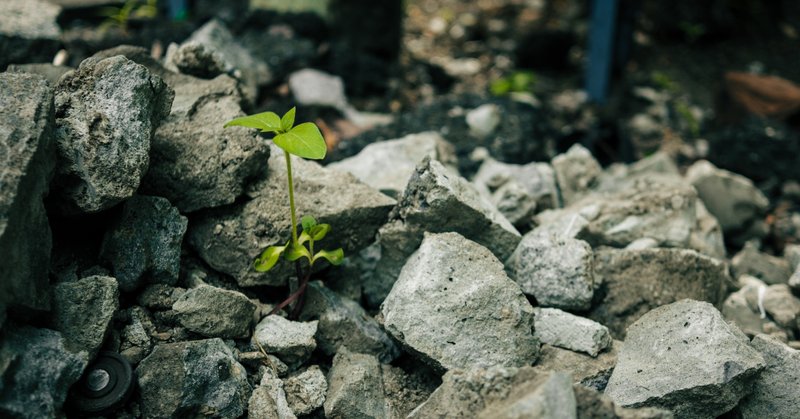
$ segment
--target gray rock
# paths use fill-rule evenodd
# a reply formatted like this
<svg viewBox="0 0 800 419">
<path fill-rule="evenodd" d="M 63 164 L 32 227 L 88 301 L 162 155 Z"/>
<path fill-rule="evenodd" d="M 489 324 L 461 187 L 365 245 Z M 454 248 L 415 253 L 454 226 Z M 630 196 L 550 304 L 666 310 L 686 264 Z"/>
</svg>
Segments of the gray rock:
<svg viewBox="0 0 800 419">
<path fill-rule="evenodd" d="M 162 310 L 166 310 L 171 309 L 173 305 L 187 290 L 183 288 L 174 287 L 164 284 L 150 284 L 139 292 L 137 299 L 138 304 L 149 309 Z"/>
<path fill-rule="evenodd" d="M 763 356 L 766 363 L 766 367 L 752 384 L 752 392 L 739 402 L 738 410 L 743 419 L 772 418 L 793 418 L 797 413 L 798 405 L 800 405 L 800 351 L 792 349 L 774 338 L 764 335 L 757 335 L 750 344 Z"/>
<path fill-rule="evenodd" d="M 385 418 L 388 408 L 384 395 L 381 365 L 375 356 L 350 352 L 345 348 L 341 348 L 334 358 L 332 366 L 328 376 L 328 388 L 324 404 L 325 417 L 333 419 Z"/>
<path fill-rule="evenodd" d="M 725 291 L 731 282 L 725 263 L 692 250 L 659 248 L 640 250 L 601 250 L 595 253 L 595 280 L 600 286 L 599 294 L 604 298 L 589 311 L 588 317 L 608 327 L 613 337 L 620 339 L 624 338 L 626 328 L 644 314 L 654 308 L 686 298 L 707 301 L 715 305 L 721 304 L 725 296 Z"/>
<path fill-rule="evenodd" d="M 487 157 L 473 178 L 473 182 L 478 190 L 493 203 L 506 218 L 516 226 L 525 226 L 531 222 L 531 217 L 537 212 L 547 209 L 557 208 L 559 204 L 559 197 L 553 168 L 548 163 L 530 163 L 523 165 L 508 164 Z"/>
<path fill-rule="evenodd" d="M 342 345 L 355 352 L 374 355 L 382 362 L 386 363 L 390 362 L 400 355 L 400 350 L 394 342 L 384 331 L 378 323 L 355 301 L 341 297 L 326 287 L 319 281 L 313 281 L 309 285 L 306 295 L 305 307 L 300 319 L 305 320 L 315 319 L 319 321 L 316 339 L 319 347 L 326 355 L 333 356 Z"/>
<path fill-rule="evenodd" d="M 266 63 L 255 57 L 236 40 L 233 35 L 223 23 L 216 19 L 212 19 L 192 34 L 182 45 L 193 43 L 198 43 L 203 45 L 220 56 L 225 63 L 225 71 L 238 73 L 242 83 L 242 90 L 246 99 L 252 104 L 256 100 L 259 87 L 272 82 L 272 76 L 269 68 Z"/>
<path fill-rule="evenodd" d="M 315 69 L 307 68 L 295 72 L 289 75 L 288 79 L 289 87 L 296 102 L 301 105 L 308 105 L 327 106 L 342 110 L 349 107 L 344 88 L 344 83 L 340 77 L 334 76 Z"/>
<path fill-rule="evenodd" d="M 263 375 L 259 384 L 253 391 L 249 399 L 248 408 L 248 418 L 253 419 L 294 419 L 296 418 L 286 399 L 283 382 L 268 369 L 263 367 L 262 371 Z"/>
<path fill-rule="evenodd" d="M 479 138 L 484 138 L 489 136 L 494 133 L 501 120 L 501 110 L 496 104 L 484 104 L 467 112 L 465 118 L 471 134 Z"/>
<path fill-rule="evenodd" d="M 480 196 L 479 192 L 466 180 L 450 172 L 440 162 L 426 158 L 417 167 L 402 198 L 390 216 L 391 221 L 379 229 L 379 241 L 381 248 L 381 257 L 374 274 L 364 286 L 368 305 L 377 306 L 387 295 L 409 256 L 419 247 L 425 232 L 455 232 L 486 247 L 502 260 L 509 257 L 520 240 L 520 234 L 498 210 Z"/>
<path fill-rule="evenodd" d="M 784 248 L 784 258 L 788 261 L 789 265 L 792 270 L 796 270 L 800 264 L 800 244 L 786 244 Z"/>
<path fill-rule="evenodd" d="M 716 417 L 732 409 L 747 392 L 752 381 L 765 364 L 762 356 L 748 344 L 748 340 L 737 328 L 726 323 L 719 312 L 709 303 L 690 300 L 682 300 L 653 310 L 629 327 L 627 337 L 620 350 L 617 364 L 605 391 L 616 403 L 625 407 L 658 407 L 673 410 L 677 417 L 696 418 Z"/>
<path fill-rule="evenodd" d="M 545 344 L 541 346 L 540 356 L 535 366 L 545 370 L 569 372 L 576 384 L 602 391 L 606 386 L 617 361 L 618 348 L 622 345 L 620 341 L 613 341 L 611 348 L 595 357 Z"/>
<path fill-rule="evenodd" d="M 534 308 L 536 329 L 535 336 L 543 343 L 585 353 L 595 357 L 601 352 L 611 347 L 612 341 L 608 328 L 594 321 L 553 308 Z"/>
<path fill-rule="evenodd" d="M 142 417 L 149 418 L 183 416 L 211 416 L 223 418 L 236 418 L 241 416 L 247 408 L 247 403 L 251 390 L 244 367 L 235 360 L 230 349 L 222 340 L 217 338 L 204 340 L 157 345 L 151 354 L 141 362 L 136 370 L 141 401 Z"/>
<path fill-rule="evenodd" d="M 593 298 L 594 282 L 593 253 L 591 248 L 585 241 L 569 238 L 549 237 L 534 230 L 524 236 L 514 253 L 506 264 L 509 276 L 519 284 L 523 292 L 536 298 L 538 304 L 545 307 L 553 307 L 569 310 L 589 310 Z"/>
<path fill-rule="evenodd" d="M 626 408 L 615 405 L 612 399 L 606 395 L 594 389 L 576 384 L 573 388 L 575 396 L 578 415 L 577 419 L 674 419 L 675 415 L 671 411 L 662 409 L 646 407 L 640 408 Z"/>
<path fill-rule="evenodd" d="M 150 196 L 136 195 L 124 204 L 121 217 L 114 227 L 106 232 L 101 248 L 101 257 L 111 265 L 121 290 L 128 292 L 135 290 L 147 281 L 172 285 L 177 283 L 180 265 L 180 252 L 183 236 L 186 230 L 188 221 L 165 198 Z"/>
<path fill-rule="evenodd" d="M 552 159 L 551 163 L 554 170 L 564 204 L 568 205 L 574 202 L 584 195 L 596 185 L 602 172 L 602 168 L 587 149 L 578 144 L 574 144 L 566 153 L 559 155 Z"/>
<path fill-rule="evenodd" d="M 151 336 L 157 332 L 149 313 L 140 307 L 135 306 L 130 309 L 130 322 L 122 329 L 120 348 L 120 354 L 128 360 L 132 365 L 136 365 L 150 353 L 153 346 L 153 342 Z"/>
<path fill-rule="evenodd" d="M 790 277 L 788 281 L 788 284 L 792 290 L 796 291 L 800 291 L 800 265 L 798 265 L 798 266 Z"/>
<path fill-rule="evenodd" d="M 61 33 L 57 20 L 61 12 L 61 7 L 46 1 L 38 0 L 5 0 L 0 3 L 0 16 L 6 17 L 0 21 L 0 70 L 4 70 L 8 64 L 30 62 L 50 62 L 60 47 L 61 43 L 60 37 Z"/>
<path fill-rule="evenodd" d="M 172 308 L 177 314 L 178 322 L 191 331 L 209 337 L 232 338 L 249 338 L 252 321 L 257 307 L 244 294 L 207 285 L 202 285 L 186 292 L 173 304 Z"/>
<path fill-rule="evenodd" d="M 37 74 L 46 79 L 51 86 L 55 86 L 63 75 L 70 71 L 74 70 L 74 68 L 66 66 L 46 63 L 35 63 L 31 64 L 13 64 L 9 65 L 7 71 L 11 73 L 26 73 Z"/>
<path fill-rule="evenodd" d="M 411 256 L 381 308 L 385 329 L 412 353 L 440 371 L 455 368 L 488 367 L 493 365 L 522 366 L 534 362 L 538 352 L 538 343 L 533 335 L 534 327 L 533 310 L 517 285 L 507 277 L 500 262 L 488 250 L 456 233 L 427 234 L 418 251 Z"/>
<path fill-rule="evenodd" d="M 388 418 L 406 418 L 414 409 L 425 401 L 441 383 L 441 378 L 430 370 L 423 368 L 412 368 L 407 372 L 401 368 L 385 364 L 381 364 L 384 392 L 389 408 Z"/>
<path fill-rule="evenodd" d="M 65 338 L 67 348 L 74 352 L 86 351 L 90 358 L 94 358 L 108 333 L 114 313 L 119 307 L 119 290 L 117 281 L 113 278 L 100 276 L 91 276 L 75 282 L 61 283 L 53 287 L 53 317 L 52 321 L 54 328 L 62 333 Z"/>
<path fill-rule="evenodd" d="M 116 56 L 105 59 L 91 58 L 83 61 L 77 70 L 62 77 L 55 89 L 56 133 L 59 161 L 54 190 L 60 211 L 66 214 L 91 213 L 106 209 L 132 196 L 148 168 L 151 138 L 156 128 L 169 113 L 174 93 L 161 79 L 146 68 L 124 57 Z"/>
<path fill-rule="evenodd" d="M 726 258 L 726 249 L 721 226 L 715 217 L 709 213 L 702 201 L 698 200 L 696 203 L 696 224 L 694 229 L 691 233 L 689 241 L 689 247 L 709 256 L 721 259 Z"/>
<path fill-rule="evenodd" d="M 46 310 L 50 308 L 49 283 L 49 265 L 52 242 L 51 232 L 43 202 L 55 165 L 55 152 L 52 93 L 46 81 L 38 76 L 23 74 L 1 73 L 0 78 L 0 140 L 0 217 L 0 251 L 4 255 L 0 261 L 0 305 L 40 310 Z"/>
<path fill-rule="evenodd" d="M 727 321 L 732 322 L 742 330 L 746 335 L 753 336 L 765 332 L 765 327 L 770 321 L 767 317 L 762 318 L 760 313 L 759 302 L 759 293 L 766 293 L 767 286 L 761 281 L 753 277 L 745 276 L 738 281 L 743 284 L 739 290 L 729 295 L 723 303 L 721 311 L 724 317 Z"/>
<path fill-rule="evenodd" d="M 753 276 L 762 280 L 768 284 L 776 284 L 787 283 L 792 273 L 790 269 L 789 264 L 786 260 L 760 252 L 754 243 L 749 242 L 731 260 L 732 269 L 734 274 L 737 278 L 743 275 L 748 275 Z"/>
<path fill-rule="evenodd" d="M 66 349 L 65 341 L 59 333 L 53 330 L 28 327 L 13 327 L 9 325 L 3 331 L 4 335 L 0 345 L 0 411 L 0 415 L 5 417 L 26 418 L 36 418 L 57 417 L 65 400 L 69 387 L 79 379 L 88 361 L 87 352 L 73 353 Z"/>
<path fill-rule="evenodd" d="M 702 160 L 693 164 L 688 170 L 686 174 L 688 181 L 697 189 L 698 194 L 711 214 L 717 218 L 724 232 L 731 232 L 744 229 L 750 223 L 752 219 L 765 211 L 769 204 L 768 200 L 753 184 L 750 180 L 742 176 L 716 167 L 708 161 Z"/>
<path fill-rule="evenodd" d="M 314 338 L 318 328 L 318 321 L 304 322 L 291 321 L 277 315 L 270 315 L 261 320 L 256 327 L 253 335 L 254 347 L 258 348 L 258 344 L 268 353 L 274 354 L 288 365 L 296 367 L 309 358 L 316 346 L 316 342 Z"/>
<path fill-rule="evenodd" d="M 223 129 L 224 124 L 230 120 L 244 115 L 240 108 L 242 99 L 236 80 L 224 74 L 209 81 L 169 71 L 150 57 L 148 50 L 139 47 L 121 46 L 95 54 L 96 58 L 119 55 L 123 55 L 147 68 L 161 77 L 176 92 L 170 115 L 160 126 L 151 140 L 150 168 L 142 182 L 140 193 L 166 197 L 184 213 L 206 208 L 230 204 L 243 193 L 246 183 L 264 173 L 264 163 L 269 155 L 269 147 L 254 130 L 238 127 Z"/>
<path fill-rule="evenodd" d="M 285 162 L 283 151 L 275 147 L 269 161 L 268 178 L 253 188 L 251 200 L 234 206 L 210 211 L 200 216 L 189 233 L 189 241 L 207 263 L 213 268 L 234 277 L 240 286 L 271 285 L 284 285 L 290 275 L 294 275 L 294 265 L 282 259 L 270 272 L 258 273 L 252 267 L 252 261 L 268 246 L 286 243 L 291 235 Z M 299 216 L 312 215 L 321 223 L 329 223 L 333 228 L 319 246 L 332 248 L 343 247 L 346 255 L 353 253 L 372 242 L 378 227 L 383 224 L 395 201 L 356 180 L 352 175 L 323 168 L 316 163 L 293 157 L 292 169 L 295 186 L 295 203 Z"/>
<path fill-rule="evenodd" d="M 486 419 L 517 418 L 568 419 L 577 419 L 577 409 L 575 396 L 572 386 L 572 378 L 567 374 L 560 372 L 550 372 L 535 382 L 529 382 L 519 388 L 515 388 L 507 399 L 489 406 L 479 414 L 478 418 Z"/>
<path fill-rule="evenodd" d="M 328 386 L 325 376 L 318 366 L 314 365 L 299 373 L 291 376 L 284 380 L 284 389 L 286 393 L 286 398 L 289 405 L 295 415 L 307 415 L 323 405 Z"/>
<path fill-rule="evenodd" d="M 792 294 L 791 290 L 787 284 L 776 284 L 766 288 L 763 297 L 763 306 L 765 310 L 774 321 L 780 326 L 789 330 L 800 329 L 800 300 Z"/>
<path fill-rule="evenodd" d="M 436 160 L 455 171 L 457 164 L 454 147 L 435 132 L 424 132 L 417 134 L 411 134 L 398 139 L 378 142 L 369 144 L 355 156 L 328 164 L 328 168 L 349 172 L 361 181 L 374 188 L 394 198 L 400 197 L 405 189 L 417 165 L 426 156 Z"/>
<path fill-rule="evenodd" d="M 190 41 L 180 45 L 172 44 L 168 47 L 165 59 L 165 67 L 168 69 L 200 78 L 209 79 L 225 73 L 226 69 L 226 64 L 220 53 L 206 45 L 196 41 Z"/>
</svg>

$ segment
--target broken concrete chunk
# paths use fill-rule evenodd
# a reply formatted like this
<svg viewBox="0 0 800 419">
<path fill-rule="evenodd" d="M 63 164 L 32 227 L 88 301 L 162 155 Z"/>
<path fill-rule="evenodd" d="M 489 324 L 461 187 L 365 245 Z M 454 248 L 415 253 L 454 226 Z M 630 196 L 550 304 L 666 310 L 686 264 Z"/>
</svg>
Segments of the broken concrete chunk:
<svg viewBox="0 0 800 419">
<path fill-rule="evenodd" d="M 732 258 L 732 269 L 734 274 L 737 278 L 743 275 L 750 275 L 760 279 L 769 284 L 776 284 L 787 283 L 792 273 L 786 260 L 761 252 L 754 243 L 748 242 L 741 251 Z"/>
<path fill-rule="evenodd" d="M 259 344 L 266 352 L 274 354 L 287 364 L 295 367 L 306 361 L 316 347 L 315 335 L 318 327 L 318 321 L 304 322 L 291 321 L 277 315 L 270 315 L 259 321 L 252 338 L 257 349 Z"/>
<path fill-rule="evenodd" d="M 284 383 L 269 369 L 265 367 L 261 367 L 262 379 L 257 387 L 253 391 L 249 399 L 247 416 L 251 419 L 296 419 L 296 418 L 286 399 L 286 394 L 284 388 Z"/>
<path fill-rule="evenodd" d="M 534 327 L 533 310 L 517 285 L 507 277 L 500 262 L 488 250 L 456 233 L 427 234 L 419 249 L 408 261 L 381 308 L 385 329 L 396 339 L 418 357 L 438 369 L 488 367 L 493 365 L 522 366 L 534 362 L 538 352 L 538 343 L 533 334 Z"/>
<path fill-rule="evenodd" d="M 625 407 L 659 407 L 674 411 L 677 417 L 716 417 L 732 409 L 749 390 L 752 381 L 765 366 L 763 357 L 749 345 L 747 338 L 733 326 L 726 323 L 719 312 L 709 303 L 690 300 L 683 300 L 651 310 L 628 328 L 628 334 L 619 353 L 618 361 L 605 392 L 618 404 Z"/>
<path fill-rule="evenodd" d="M 595 357 L 582 353 L 545 344 L 541 346 L 540 356 L 537 361 L 536 366 L 546 370 L 561 371 L 569 373 L 573 378 L 575 383 L 601 391 L 605 389 L 611 374 L 617 361 L 617 355 L 621 342 L 614 340 L 609 350 L 601 353 Z"/>
<path fill-rule="evenodd" d="M 119 307 L 119 290 L 117 281 L 112 277 L 92 276 L 75 282 L 61 283 L 53 288 L 53 321 L 54 328 L 62 333 L 66 340 L 67 348 L 75 352 L 86 351 L 90 358 L 94 358 L 108 333 L 114 313 Z"/>
<path fill-rule="evenodd" d="M 543 343 L 589 354 L 594 357 L 603 351 L 611 347 L 612 341 L 608 328 L 594 321 L 553 308 L 534 308 L 536 331 L 535 336 Z"/>
<path fill-rule="evenodd" d="M 602 172 L 601 166 L 594 158 L 588 150 L 579 144 L 574 144 L 566 153 L 556 156 L 551 162 L 553 167 L 564 204 L 568 205 L 574 202 L 584 195 L 597 185 Z"/>
<path fill-rule="evenodd" d="M 572 386 L 572 379 L 570 375 L 562 372 L 549 372 L 539 379 L 535 386 L 530 382 L 526 383 L 518 388 L 514 388 L 507 399 L 490 405 L 477 416 L 482 419 L 509 419 L 520 418 L 565 419 L 577 419 L 577 409 L 575 395 Z"/>
<path fill-rule="evenodd" d="M 336 419 L 361 419 L 386 417 L 388 409 L 384 394 L 381 366 L 376 357 L 364 354 L 353 353 L 342 347 L 334 358 L 332 366 L 328 376 L 328 389 L 324 404 L 325 417 Z"/>
<path fill-rule="evenodd" d="M 186 291 L 171 307 L 176 312 L 179 323 L 191 331 L 209 337 L 232 338 L 245 338 L 249 337 L 255 311 L 257 306 L 242 293 L 223 289 L 207 285 L 203 285 Z"/>
<path fill-rule="evenodd" d="M 325 376 L 316 364 L 303 371 L 293 375 L 284 380 L 284 389 L 289 406 L 296 415 L 307 415 L 323 405 L 328 386 Z"/>
<path fill-rule="evenodd" d="M 739 403 L 738 410 L 743 419 L 754 419 L 770 417 L 781 418 L 791 418 L 797 414 L 797 408 L 800 403 L 800 351 L 792 349 L 776 339 L 765 335 L 757 335 L 752 341 L 751 345 L 765 358 L 766 368 L 755 380 L 752 384 L 752 392 Z"/>
</svg>

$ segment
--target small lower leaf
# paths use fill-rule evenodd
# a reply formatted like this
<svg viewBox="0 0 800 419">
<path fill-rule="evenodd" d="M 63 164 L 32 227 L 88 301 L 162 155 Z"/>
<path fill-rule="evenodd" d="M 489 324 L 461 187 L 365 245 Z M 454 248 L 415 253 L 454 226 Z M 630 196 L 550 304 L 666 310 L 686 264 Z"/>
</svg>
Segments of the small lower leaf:
<svg viewBox="0 0 800 419">
<path fill-rule="evenodd" d="M 264 250 L 260 256 L 254 261 L 254 269 L 259 272 L 266 272 L 270 270 L 277 262 L 279 258 L 284 252 L 288 246 L 288 242 L 287 245 L 281 246 L 271 246 Z"/>
<path fill-rule="evenodd" d="M 318 252 L 313 258 L 312 263 L 317 260 L 321 258 L 328 260 L 331 264 L 336 265 L 340 265 L 344 260 L 344 255 L 343 250 L 340 248 L 330 251 L 326 250 L 322 250 Z"/>
<path fill-rule="evenodd" d="M 317 225 L 317 222 L 313 216 L 308 215 L 304 215 L 301 219 L 301 223 L 303 231 L 310 232 L 310 231 L 313 227 Z"/>
<path fill-rule="evenodd" d="M 305 246 L 301 244 L 297 244 L 290 247 L 286 254 L 286 259 L 290 261 L 295 261 L 303 257 L 306 257 L 310 263 L 312 259 L 309 250 Z"/>
<path fill-rule="evenodd" d="M 297 242 L 297 243 L 301 245 L 311 240 L 311 236 L 305 231 L 303 231 L 299 236 Z"/>
<path fill-rule="evenodd" d="M 332 227 L 328 224 L 321 224 L 314 226 L 311 230 L 309 234 L 314 241 L 318 241 L 323 239 Z"/>
</svg>

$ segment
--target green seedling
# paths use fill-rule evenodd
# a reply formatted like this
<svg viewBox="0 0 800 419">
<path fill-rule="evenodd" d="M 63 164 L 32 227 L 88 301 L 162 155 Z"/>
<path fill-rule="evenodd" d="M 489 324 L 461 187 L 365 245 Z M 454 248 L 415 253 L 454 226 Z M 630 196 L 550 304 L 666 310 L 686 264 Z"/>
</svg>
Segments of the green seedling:
<svg viewBox="0 0 800 419">
<path fill-rule="evenodd" d="M 291 157 L 293 155 L 308 159 L 319 160 L 325 157 L 327 149 L 324 139 L 317 126 L 311 121 L 294 126 L 296 109 L 292 108 L 282 118 L 273 112 L 266 112 L 234 119 L 226 123 L 224 127 L 239 126 L 257 129 L 261 132 L 274 134 L 272 140 L 284 153 L 287 170 L 289 203 L 291 219 L 291 238 L 283 245 L 268 246 L 253 263 L 255 271 L 266 272 L 272 269 L 282 256 L 290 262 L 294 262 L 299 283 L 298 289 L 272 311 L 272 315 L 297 300 L 290 317 L 296 318 L 302 308 L 304 292 L 310 279 L 315 263 L 324 259 L 334 265 L 343 263 L 344 255 L 342 249 L 315 251 L 315 243 L 323 239 L 331 229 L 330 224 L 318 223 L 313 216 L 304 215 L 301 220 L 302 231 L 298 236 Z M 305 273 L 301 264 L 302 259 L 306 261 Z"/>
<path fill-rule="evenodd" d="M 537 79 L 535 73 L 528 71 L 517 71 L 506 77 L 498 79 L 491 83 L 490 88 L 491 93 L 496 96 L 502 96 L 511 93 L 520 93 L 531 92 L 537 83 Z"/>
<path fill-rule="evenodd" d="M 120 7 L 109 7 L 102 9 L 101 14 L 107 18 L 100 24 L 100 30 L 104 32 L 113 27 L 120 29 L 123 33 L 127 33 L 129 27 L 129 23 L 132 18 L 138 18 L 151 19 L 155 18 L 158 14 L 157 0 L 128 0 Z"/>
</svg>

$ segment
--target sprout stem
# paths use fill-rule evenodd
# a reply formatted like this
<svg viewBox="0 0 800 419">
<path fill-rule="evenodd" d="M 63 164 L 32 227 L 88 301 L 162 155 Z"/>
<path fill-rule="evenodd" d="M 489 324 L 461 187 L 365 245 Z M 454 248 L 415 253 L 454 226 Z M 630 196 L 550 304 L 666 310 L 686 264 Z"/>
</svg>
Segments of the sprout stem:
<svg viewBox="0 0 800 419">
<path fill-rule="evenodd" d="M 286 162 L 288 178 L 288 186 L 291 215 L 292 241 L 292 245 L 295 246 L 297 245 L 297 224 L 296 219 L 294 197 L 293 182 L 291 160 L 290 154 L 284 150 Z"/>
</svg>

